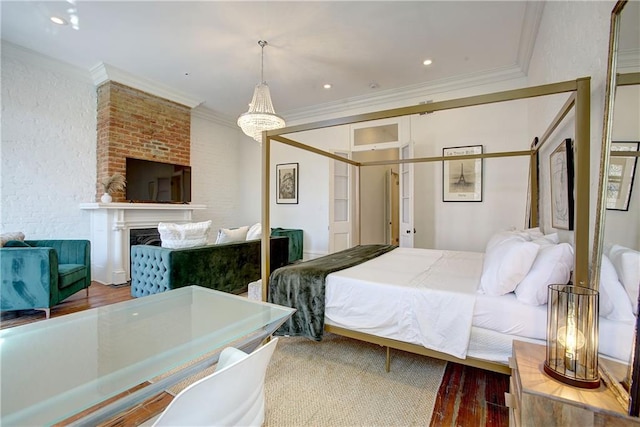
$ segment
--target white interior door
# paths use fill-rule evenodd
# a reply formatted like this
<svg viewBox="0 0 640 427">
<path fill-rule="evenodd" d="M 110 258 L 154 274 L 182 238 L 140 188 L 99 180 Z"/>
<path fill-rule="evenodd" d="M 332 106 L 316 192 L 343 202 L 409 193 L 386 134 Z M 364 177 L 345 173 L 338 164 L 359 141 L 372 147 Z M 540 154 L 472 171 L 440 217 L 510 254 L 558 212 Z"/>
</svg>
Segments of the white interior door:
<svg viewBox="0 0 640 427">
<path fill-rule="evenodd" d="M 352 167 L 347 163 L 335 160 L 331 160 L 330 186 L 329 227 L 329 252 L 332 253 L 351 247 L 353 242 L 353 208 L 352 197 L 353 193 L 352 178 Z M 345 158 L 349 158 L 349 153 L 345 152 L 336 152 L 335 154 Z"/>
<path fill-rule="evenodd" d="M 415 233 L 413 216 L 414 208 L 414 202 L 413 198 L 414 188 L 414 165 L 411 163 L 400 163 L 400 234 L 399 239 L 400 243 L 400 247 L 414 247 L 414 233 Z M 400 159 L 409 159 L 413 158 L 413 143 L 410 142 L 400 147 Z"/>
</svg>

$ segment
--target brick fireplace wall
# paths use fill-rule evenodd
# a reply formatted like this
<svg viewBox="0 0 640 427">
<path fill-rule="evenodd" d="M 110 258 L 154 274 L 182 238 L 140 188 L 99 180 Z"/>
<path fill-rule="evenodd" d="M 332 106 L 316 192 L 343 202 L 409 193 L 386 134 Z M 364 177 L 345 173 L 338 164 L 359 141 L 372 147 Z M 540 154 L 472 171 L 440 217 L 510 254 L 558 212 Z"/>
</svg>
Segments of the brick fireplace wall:
<svg viewBox="0 0 640 427">
<path fill-rule="evenodd" d="M 127 157 L 171 163 L 190 166 L 190 127 L 191 115 L 189 107 L 141 91 L 109 80 L 97 89 L 97 176 L 96 201 L 103 195 L 102 179 L 117 173 L 125 174 Z M 125 192 L 112 194 L 114 202 L 125 202 Z"/>
</svg>

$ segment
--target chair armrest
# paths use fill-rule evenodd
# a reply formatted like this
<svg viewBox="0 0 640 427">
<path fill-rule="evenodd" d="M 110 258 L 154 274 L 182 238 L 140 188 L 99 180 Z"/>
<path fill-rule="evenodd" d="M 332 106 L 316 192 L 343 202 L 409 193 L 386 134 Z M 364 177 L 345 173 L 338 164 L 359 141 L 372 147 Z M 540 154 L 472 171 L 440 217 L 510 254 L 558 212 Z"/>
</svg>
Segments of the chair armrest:
<svg viewBox="0 0 640 427">
<path fill-rule="evenodd" d="M 50 301 L 56 300 L 58 292 L 58 258 L 55 249 L 48 247 L 39 248 L 35 247 L 32 248 L 0 248 L 0 270 L 2 277 L 2 287 L 0 292 L 2 304 L 2 309 L 8 309 L 7 304 L 13 305 L 16 301 L 21 300 L 21 305 L 30 300 L 31 307 L 18 307 L 14 309 L 29 308 L 41 308 L 50 306 Z"/>
</svg>

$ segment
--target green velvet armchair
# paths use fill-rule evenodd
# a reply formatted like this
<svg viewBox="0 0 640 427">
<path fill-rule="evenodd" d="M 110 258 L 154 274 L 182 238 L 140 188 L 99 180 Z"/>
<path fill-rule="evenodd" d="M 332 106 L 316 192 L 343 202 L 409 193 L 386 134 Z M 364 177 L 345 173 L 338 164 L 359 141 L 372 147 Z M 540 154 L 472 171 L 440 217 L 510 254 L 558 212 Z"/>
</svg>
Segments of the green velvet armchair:
<svg viewBox="0 0 640 427">
<path fill-rule="evenodd" d="M 50 308 L 82 289 L 87 289 L 87 295 L 91 280 L 90 242 L 86 240 L 27 240 L 23 242 L 15 241 L 9 243 L 0 249 L 0 269 L 1 277 L 0 300 L 0 310 L 9 311 L 31 309 L 44 310 L 48 319 L 50 315 Z"/>
</svg>

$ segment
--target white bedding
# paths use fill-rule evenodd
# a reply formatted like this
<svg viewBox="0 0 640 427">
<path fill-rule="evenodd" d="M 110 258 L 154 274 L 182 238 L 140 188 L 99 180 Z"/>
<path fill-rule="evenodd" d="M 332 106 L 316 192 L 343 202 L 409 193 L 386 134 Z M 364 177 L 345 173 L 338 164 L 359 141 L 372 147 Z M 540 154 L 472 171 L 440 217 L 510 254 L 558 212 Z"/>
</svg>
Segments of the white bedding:
<svg viewBox="0 0 640 427">
<path fill-rule="evenodd" d="M 325 322 L 330 325 L 420 345 L 461 358 L 468 356 L 505 363 L 511 352 L 511 343 L 513 339 L 544 343 L 546 338 L 546 305 L 534 306 L 519 302 L 513 293 L 497 297 L 477 293 L 482 271 L 483 253 L 406 248 L 398 248 L 390 252 L 360 265 L 328 275 L 326 281 Z M 599 353 L 621 361 L 629 361 L 634 327 L 633 322 L 619 322 L 600 317 Z"/>
<path fill-rule="evenodd" d="M 510 293 L 500 296 L 489 296 L 482 294 L 477 295 L 473 318 L 473 325 L 482 328 L 496 331 L 501 333 L 529 338 L 544 340 L 546 339 L 546 318 L 547 314 L 545 305 L 534 306 L 518 301 L 514 293 Z"/>
<path fill-rule="evenodd" d="M 477 290 L 482 269 L 482 253 L 399 248 L 357 266 L 327 275 L 325 301 L 325 323 L 380 336 L 417 344 L 461 358 L 466 357 Z"/>
</svg>

